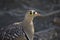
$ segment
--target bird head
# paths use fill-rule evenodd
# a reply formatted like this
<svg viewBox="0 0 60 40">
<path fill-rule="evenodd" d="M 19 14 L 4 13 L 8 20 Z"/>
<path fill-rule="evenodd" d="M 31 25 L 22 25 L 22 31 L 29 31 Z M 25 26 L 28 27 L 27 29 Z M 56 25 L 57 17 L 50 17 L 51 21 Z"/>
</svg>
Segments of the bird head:
<svg viewBox="0 0 60 40">
<path fill-rule="evenodd" d="M 28 10 L 27 13 L 28 16 L 33 17 L 40 16 L 40 14 L 34 10 Z"/>
<path fill-rule="evenodd" d="M 32 19 L 37 16 L 41 16 L 40 15 L 37 11 L 33 10 L 28 10 L 26 13 L 25 18 Z"/>
</svg>

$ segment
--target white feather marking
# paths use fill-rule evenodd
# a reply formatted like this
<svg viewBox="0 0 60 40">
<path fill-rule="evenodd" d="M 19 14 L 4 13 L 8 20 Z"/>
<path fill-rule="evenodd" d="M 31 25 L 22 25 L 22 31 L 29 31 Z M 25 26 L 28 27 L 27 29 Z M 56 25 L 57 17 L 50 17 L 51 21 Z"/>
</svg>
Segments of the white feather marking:
<svg viewBox="0 0 60 40">
<path fill-rule="evenodd" d="M 34 34 L 34 30 L 33 23 L 31 20 L 30 24 L 32 27 L 32 29 L 31 29 Z"/>
<path fill-rule="evenodd" d="M 37 14 L 37 12 L 34 13 Z"/>
<path fill-rule="evenodd" d="M 14 23 L 15 25 L 20 23 Z"/>
<path fill-rule="evenodd" d="M 15 23 L 12 24 L 15 25 L 22 23 L 23 22 L 17 22 Z"/>
<path fill-rule="evenodd" d="M 31 20 L 30 24 L 33 25 L 33 22 Z"/>
<path fill-rule="evenodd" d="M 36 15 L 38 13 L 34 10 L 30 10 L 33 12 L 31 13 L 35 12 Z"/>
<path fill-rule="evenodd" d="M 34 10 L 32 10 L 32 13 L 36 11 Z"/>
</svg>

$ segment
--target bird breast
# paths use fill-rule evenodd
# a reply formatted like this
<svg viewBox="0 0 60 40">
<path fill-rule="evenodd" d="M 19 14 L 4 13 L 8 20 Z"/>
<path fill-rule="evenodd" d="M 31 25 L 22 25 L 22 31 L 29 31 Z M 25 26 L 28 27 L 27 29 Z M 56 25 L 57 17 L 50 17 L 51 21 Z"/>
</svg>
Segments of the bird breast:
<svg viewBox="0 0 60 40">
<path fill-rule="evenodd" d="M 34 33 L 34 26 L 32 21 L 31 20 L 30 25 L 33 27 L 31 28 L 33 33 Z"/>
</svg>

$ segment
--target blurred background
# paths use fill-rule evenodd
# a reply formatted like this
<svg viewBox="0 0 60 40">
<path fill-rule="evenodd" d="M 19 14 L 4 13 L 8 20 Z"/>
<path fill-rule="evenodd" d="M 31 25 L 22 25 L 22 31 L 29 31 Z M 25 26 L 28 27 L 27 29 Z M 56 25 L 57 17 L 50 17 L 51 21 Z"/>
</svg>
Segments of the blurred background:
<svg viewBox="0 0 60 40">
<path fill-rule="evenodd" d="M 35 34 L 34 40 L 60 40 L 60 0 L 0 0 L 0 27 L 4 27 L 9 25 L 13 23 L 18 21 L 19 22 L 23 20 L 25 15 L 26 10 L 33 9 L 39 11 L 37 12 L 41 12 L 39 13 L 43 15 L 44 16 L 34 18 Z"/>
</svg>

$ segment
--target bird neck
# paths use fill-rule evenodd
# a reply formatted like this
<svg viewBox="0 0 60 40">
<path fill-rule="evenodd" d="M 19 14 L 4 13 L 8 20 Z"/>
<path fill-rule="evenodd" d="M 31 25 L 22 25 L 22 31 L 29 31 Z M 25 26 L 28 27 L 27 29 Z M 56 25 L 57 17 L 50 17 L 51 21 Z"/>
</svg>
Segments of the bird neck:
<svg viewBox="0 0 60 40">
<path fill-rule="evenodd" d="M 33 18 L 31 17 L 25 17 L 24 21 L 29 23 L 32 22 L 33 22 Z"/>
<path fill-rule="evenodd" d="M 23 22 L 23 28 L 25 32 L 26 33 L 28 38 L 30 39 L 28 40 L 33 40 L 34 29 L 33 22 L 33 18 L 31 16 L 30 18 L 28 17 L 24 19 Z"/>
</svg>

